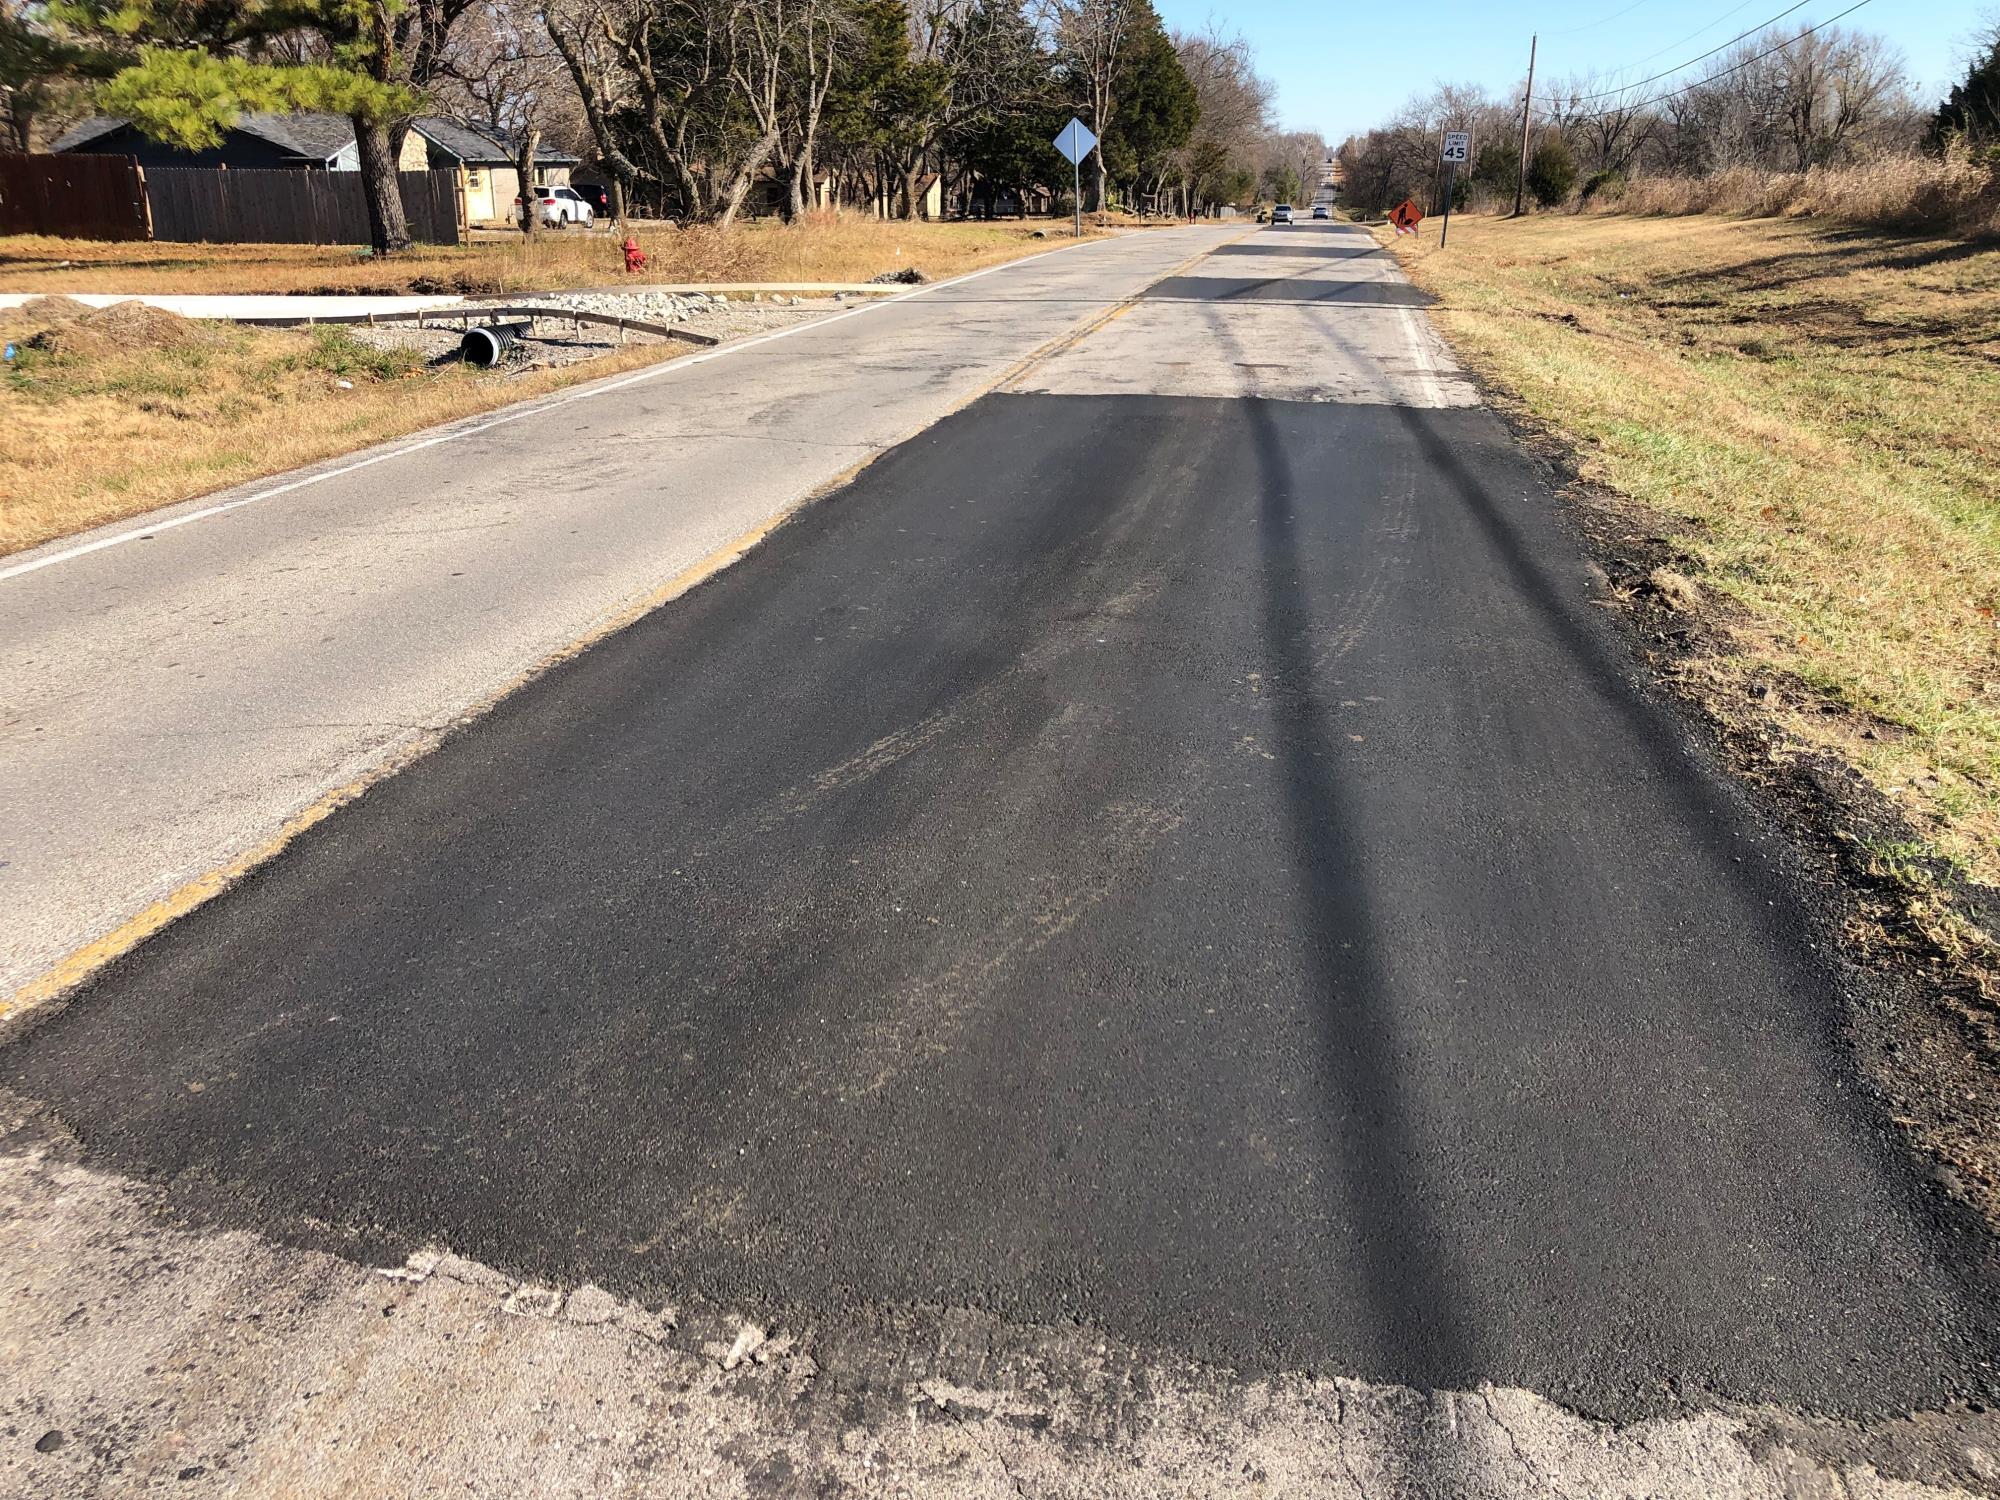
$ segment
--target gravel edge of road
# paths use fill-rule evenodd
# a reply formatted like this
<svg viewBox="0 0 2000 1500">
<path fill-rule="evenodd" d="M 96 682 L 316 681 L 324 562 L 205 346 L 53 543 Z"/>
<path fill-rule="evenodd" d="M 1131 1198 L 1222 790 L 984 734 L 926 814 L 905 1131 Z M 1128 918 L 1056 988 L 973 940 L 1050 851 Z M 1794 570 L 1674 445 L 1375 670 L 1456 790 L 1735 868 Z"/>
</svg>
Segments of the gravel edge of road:
<svg viewBox="0 0 2000 1500">
<path fill-rule="evenodd" d="M 2000 1496 L 2000 1415 L 1975 1408 L 1860 1424 L 1814 1421 L 1776 1408 L 1710 1408 L 1619 1426 L 1589 1420 L 1522 1389 L 1431 1391 L 1297 1372 L 1259 1380 L 1118 1344 L 1083 1326 L 1014 1327 L 972 1310 L 936 1307 L 890 1313 L 835 1331 L 760 1326 L 738 1317 L 626 1302 L 594 1287 L 547 1288 L 436 1250 L 379 1270 L 239 1232 L 204 1234 L 177 1220 L 164 1191 L 88 1167 L 61 1133 L 0 1098 L 0 1196 L 23 1209 L 0 1220 L 0 1292 L 10 1356 L 0 1377 L 0 1495 L 124 1496 L 178 1479 L 200 1494 L 420 1494 L 451 1484 L 498 1493 L 568 1494 L 1247 1495 L 1522 1497 L 1573 1494 L 1703 1500 L 1818 1492 L 1907 1497 Z"/>
</svg>

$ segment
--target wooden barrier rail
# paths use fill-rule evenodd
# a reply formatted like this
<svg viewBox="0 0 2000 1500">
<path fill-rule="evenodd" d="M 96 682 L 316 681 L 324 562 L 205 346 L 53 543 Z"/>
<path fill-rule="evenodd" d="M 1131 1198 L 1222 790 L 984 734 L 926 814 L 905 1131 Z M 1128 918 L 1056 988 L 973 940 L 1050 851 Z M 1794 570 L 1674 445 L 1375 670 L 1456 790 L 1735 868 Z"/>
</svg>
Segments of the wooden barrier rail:
<svg viewBox="0 0 2000 1500">
<path fill-rule="evenodd" d="M 372 325 L 411 322 L 423 328 L 433 322 L 459 321 L 465 327 L 475 320 L 492 322 L 504 319 L 565 320 L 619 328 L 621 344 L 627 330 L 681 340 L 705 347 L 719 345 L 720 337 L 674 326 L 583 310 L 532 305 L 483 305 L 421 309 L 404 312 L 321 315 L 247 317 L 230 320 L 260 326 Z"/>
</svg>

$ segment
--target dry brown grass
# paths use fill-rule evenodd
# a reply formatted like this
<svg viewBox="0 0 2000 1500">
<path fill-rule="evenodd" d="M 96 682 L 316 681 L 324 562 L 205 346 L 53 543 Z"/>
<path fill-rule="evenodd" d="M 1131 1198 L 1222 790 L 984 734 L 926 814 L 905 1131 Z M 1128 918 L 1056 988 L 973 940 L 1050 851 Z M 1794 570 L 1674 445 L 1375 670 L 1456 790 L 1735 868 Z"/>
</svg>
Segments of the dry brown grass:
<svg viewBox="0 0 2000 1500">
<path fill-rule="evenodd" d="M 1510 221 L 1455 217 L 1449 251 L 1405 240 L 1395 246 L 1416 280 L 1443 300 L 1434 317 L 1470 363 L 1517 396 L 1527 415 L 1569 441 L 1587 479 L 1642 501 L 1701 571 L 1701 585 L 1734 601 L 1733 651 L 1710 664 L 1717 701 L 1749 704 L 1753 688 L 1773 679 L 1797 686 L 1762 707 L 1796 743 L 1836 750 L 1906 810 L 1922 855 L 1944 855 L 1978 880 L 2000 882 L 2000 248 L 1945 237 L 1913 238 L 1797 220 L 1551 218 Z"/>
<path fill-rule="evenodd" d="M 1749 169 L 1726 170 L 1703 177 L 1650 177 L 1632 182 L 1621 191 L 1594 197 L 1589 212 L 1673 216 L 1713 214 L 1752 217 L 1809 217 L 1850 224 L 1912 230 L 1946 230 L 1975 235 L 2000 234 L 2000 168 L 1958 150 L 1943 158 L 1888 157 L 1861 164 L 1788 173 Z"/>
<path fill-rule="evenodd" d="M 0 337 L 23 341 L 54 323 L 59 334 L 47 349 L 24 347 L 0 381 L 0 554 L 257 477 L 330 457 L 428 426 L 687 351 L 683 344 L 652 344 L 577 365 L 513 378 L 452 366 L 432 371 L 414 356 L 367 349 L 341 330 L 265 331 L 152 316 L 180 330 L 149 341 L 128 325 L 122 348 L 109 354 L 89 341 L 61 337 L 62 313 L 0 313 Z"/>
<path fill-rule="evenodd" d="M 607 285 L 626 280 L 616 233 L 548 232 L 533 239 L 503 234 L 458 247 L 418 247 L 406 255 L 380 259 L 349 247 L 93 242 L 30 236 L 0 237 L 0 291 L 239 293 L 491 293 Z M 896 223 L 849 215 L 822 214 L 792 225 L 763 221 L 722 230 L 646 222 L 634 230 L 651 261 L 642 280 L 654 282 L 855 282 L 914 266 L 933 280 L 964 273 L 1065 243 L 1067 228 L 1046 220 L 987 223 Z M 1086 225 L 1086 239 L 1106 232 Z"/>
</svg>

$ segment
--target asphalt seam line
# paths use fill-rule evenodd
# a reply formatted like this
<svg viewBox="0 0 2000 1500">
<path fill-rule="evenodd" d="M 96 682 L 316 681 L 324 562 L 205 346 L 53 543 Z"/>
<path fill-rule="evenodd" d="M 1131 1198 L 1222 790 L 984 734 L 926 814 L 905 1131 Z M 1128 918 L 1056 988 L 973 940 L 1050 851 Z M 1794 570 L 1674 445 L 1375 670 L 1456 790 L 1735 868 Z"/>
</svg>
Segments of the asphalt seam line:
<svg viewBox="0 0 2000 1500">
<path fill-rule="evenodd" d="M 0 1046 L 10 1042 L 87 979 L 175 921 L 223 893 L 334 812 L 433 751 L 454 733 L 481 719 L 523 687 L 727 569 L 805 507 L 847 485 L 878 458 L 983 397 L 1020 378 L 1040 362 L 1072 346 L 1134 306 L 1152 286 L 1214 252 L 1212 247 L 1199 251 L 1148 280 L 1143 286 L 1077 327 L 1064 331 L 964 396 L 935 417 L 886 442 L 657 587 L 621 605 L 575 638 L 547 653 L 456 714 L 448 723 L 394 740 L 374 753 L 375 761 L 359 775 L 319 795 L 280 825 L 278 831 L 218 866 L 188 880 L 99 937 L 82 944 L 0 1002 Z M 898 297 L 728 347 L 742 348 L 906 299 Z M 185 522 L 269 497 L 309 481 L 300 482 L 182 518 Z M 958 282 L 1080 246 L 1064 246 L 957 278 Z M 442 436 L 367 461 L 377 462 L 449 439 Z M 618 384 L 696 362 L 688 359 L 667 363 Z M 516 420 L 562 402 L 551 402 L 523 409 L 507 420 Z M 955 283 L 947 281 L 917 291 L 937 290 Z M 84 551 L 116 543 L 110 538 Z"/>
</svg>

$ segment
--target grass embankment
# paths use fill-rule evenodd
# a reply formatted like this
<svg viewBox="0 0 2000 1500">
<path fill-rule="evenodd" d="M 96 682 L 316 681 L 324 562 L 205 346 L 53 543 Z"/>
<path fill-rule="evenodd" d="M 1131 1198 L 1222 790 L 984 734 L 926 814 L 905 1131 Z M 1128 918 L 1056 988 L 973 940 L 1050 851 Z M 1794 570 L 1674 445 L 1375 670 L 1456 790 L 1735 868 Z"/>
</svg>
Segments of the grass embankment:
<svg viewBox="0 0 2000 1500">
<path fill-rule="evenodd" d="M 1414 279 L 1443 300 L 1432 316 L 1468 362 L 1518 399 L 1525 417 L 1569 443 L 1587 480 L 1643 503 L 1706 589 L 1728 601 L 1718 614 L 1728 647 L 1691 665 L 1713 707 L 1737 723 L 1754 713 L 1796 744 L 1837 751 L 1901 808 L 1914 839 L 1874 850 L 1882 869 L 1904 872 L 1940 856 L 1973 881 L 2000 885 L 2000 246 L 1779 220 L 1548 218 L 1511 221 L 1455 217 L 1448 251 L 1438 252 L 1434 232 L 1395 246 Z M 1992 950 L 1936 908 L 1944 941 Z"/>
<path fill-rule="evenodd" d="M 857 282 L 914 266 L 932 280 L 953 276 L 1067 242 L 1067 225 L 1045 220 L 986 223 L 896 223 L 861 217 L 825 215 L 793 225 L 759 222 L 722 230 L 657 223 L 636 223 L 632 231 L 650 258 L 643 277 L 626 278 L 616 232 L 550 231 L 536 237 L 496 236 L 458 247 L 417 247 L 405 255 L 379 259 L 353 247 L 92 242 L 33 236 L 0 237 L 0 292 L 299 293 L 491 293 L 603 286 L 631 279 L 664 283 L 744 281 L 798 283 Z M 1102 232 L 1085 225 L 1086 239 Z"/>
</svg>

